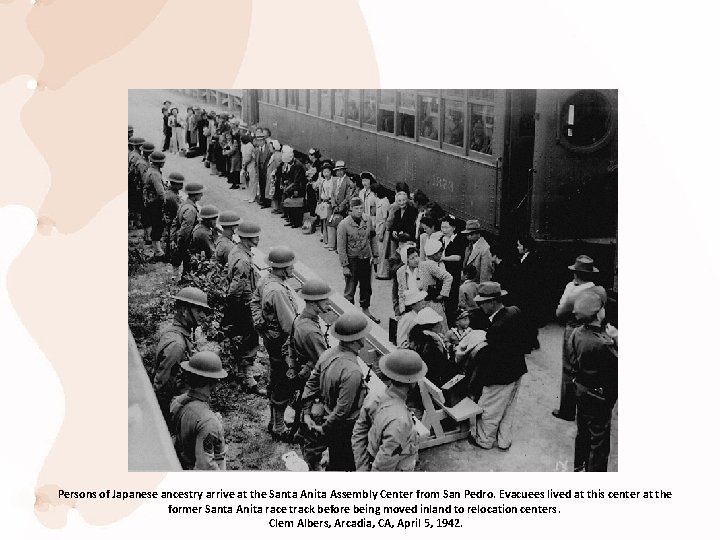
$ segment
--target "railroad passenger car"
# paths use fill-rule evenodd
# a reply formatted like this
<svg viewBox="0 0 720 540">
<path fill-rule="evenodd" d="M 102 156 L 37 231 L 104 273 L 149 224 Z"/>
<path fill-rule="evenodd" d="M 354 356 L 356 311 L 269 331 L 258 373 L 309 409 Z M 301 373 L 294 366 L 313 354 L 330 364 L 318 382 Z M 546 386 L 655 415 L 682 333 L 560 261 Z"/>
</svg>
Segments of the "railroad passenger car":
<svg viewBox="0 0 720 540">
<path fill-rule="evenodd" d="M 617 90 L 458 90 L 266 89 L 244 91 L 243 102 L 246 120 L 269 127 L 278 138 L 304 153 L 311 147 L 320 148 L 324 157 L 345 160 L 353 172 L 372 171 L 383 185 L 390 188 L 398 181 L 405 181 L 414 189 L 420 188 L 450 212 L 463 219 L 477 219 L 490 234 L 509 239 L 526 233 L 537 239 L 558 263 L 570 263 L 578 253 L 590 253 L 604 271 L 602 283 L 617 292 Z M 558 264 L 558 286 L 569 277 Z"/>
</svg>

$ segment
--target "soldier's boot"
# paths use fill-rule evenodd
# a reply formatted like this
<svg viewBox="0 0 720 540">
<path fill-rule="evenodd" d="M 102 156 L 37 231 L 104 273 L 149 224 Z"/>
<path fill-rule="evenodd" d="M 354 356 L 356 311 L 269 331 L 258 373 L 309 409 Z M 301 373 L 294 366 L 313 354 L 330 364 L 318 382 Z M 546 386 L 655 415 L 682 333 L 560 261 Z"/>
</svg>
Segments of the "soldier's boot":
<svg viewBox="0 0 720 540">
<path fill-rule="evenodd" d="M 154 241 L 153 244 L 153 249 L 155 257 L 157 260 L 161 260 L 165 258 L 165 253 L 163 252 L 162 243 L 161 241 Z"/>
<path fill-rule="evenodd" d="M 284 413 L 288 403 L 276 404 L 278 403 L 271 403 L 271 410 L 274 409 L 272 420 L 273 427 L 272 432 L 273 439 L 285 442 L 292 442 L 292 436 L 291 432 L 287 427 L 284 420 Z"/>
<path fill-rule="evenodd" d="M 267 430 L 270 435 L 274 437 L 274 433 L 273 428 L 275 420 L 275 408 L 274 408 L 271 403 L 270 408 L 270 419 L 267 426 Z"/>
</svg>

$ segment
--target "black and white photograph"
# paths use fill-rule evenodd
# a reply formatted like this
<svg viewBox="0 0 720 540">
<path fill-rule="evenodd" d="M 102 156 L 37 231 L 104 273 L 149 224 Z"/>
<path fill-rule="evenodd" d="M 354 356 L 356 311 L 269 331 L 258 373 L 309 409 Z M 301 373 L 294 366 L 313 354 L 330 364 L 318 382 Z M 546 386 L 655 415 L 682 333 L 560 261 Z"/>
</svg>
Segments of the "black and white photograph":
<svg viewBox="0 0 720 540">
<path fill-rule="evenodd" d="M 225 470 L 254 471 L 460 471 L 589 472 L 618 470 L 618 89 L 133 89 L 128 91 L 128 469 L 134 471 Z"/>
</svg>

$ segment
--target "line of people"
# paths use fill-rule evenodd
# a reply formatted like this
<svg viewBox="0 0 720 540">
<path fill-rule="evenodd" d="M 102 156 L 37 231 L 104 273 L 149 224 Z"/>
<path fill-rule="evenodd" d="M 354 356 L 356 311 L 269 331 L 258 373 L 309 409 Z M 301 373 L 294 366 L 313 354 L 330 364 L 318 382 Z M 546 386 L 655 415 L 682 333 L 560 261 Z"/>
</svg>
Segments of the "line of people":
<svg viewBox="0 0 720 540">
<path fill-rule="evenodd" d="M 444 213 L 419 190 L 411 194 L 407 184 L 398 183 L 393 203 L 385 205 L 379 196 L 382 192 L 371 173 L 361 173 L 362 190 L 349 176 L 344 162 L 321 161 L 319 151 L 310 149 L 310 162 L 304 167 L 289 149 L 280 150 L 281 164 L 269 175 L 274 183 L 279 175 L 282 195 L 277 210 L 283 207 L 292 226 L 314 205 L 324 244 L 337 251 L 346 279 L 345 297 L 354 304 L 355 288 L 360 285 L 360 306 L 369 318 L 371 275 L 394 278 L 393 304 L 399 317 L 396 340 L 401 349 L 414 350 L 425 363 L 425 375 L 440 387 L 462 372 L 465 382 L 452 390 L 450 400 L 466 394 L 478 401 L 484 410 L 472 432 L 472 440 L 481 447 L 510 448 L 513 413 L 522 376 L 527 370 L 523 356 L 538 345 L 537 330 L 541 323 L 537 301 L 541 278 L 532 238 L 517 240 L 518 261 L 503 265 L 512 258 L 501 244 L 488 244 L 479 222 L 470 220 L 458 234 L 459 219 Z M 160 241 L 165 229 L 173 264 L 187 270 L 191 251 L 201 252 L 226 267 L 229 285 L 223 324 L 232 343 L 238 374 L 246 391 L 262 393 L 250 372 L 261 337 L 270 358 L 270 432 L 276 439 L 290 441 L 298 430 L 305 433 L 305 458 L 313 468 L 317 467 L 317 447 L 329 446 L 333 470 L 347 470 L 351 465 L 350 428 L 344 423 L 341 431 L 326 438 L 304 392 L 320 358 L 319 317 L 327 308 L 328 285 L 301 293 L 311 311 L 299 315 L 284 281 L 291 275 L 295 256 L 287 247 L 271 250 L 267 261 L 271 272 L 258 284 L 249 253 L 261 233 L 256 225 L 240 221 L 240 215 L 207 205 L 198 212 L 196 204 L 205 188 L 199 183 L 186 184 L 180 174 L 171 173 L 166 191 L 161 172 L 165 156 L 129 132 L 129 189 L 142 194 L 131 207 L 149 229 L 149 239 L 158 257 L 164 256 Z M 590 318 L 597 321 L 607 299 L 603 289 L 583 278 L 596 271 L 591 258 L 582 255 L 571 268 L 576 276 L 563 295 L 556 316 L 569 322 L 564 341 L 561 407 L 553 415 L 571 421 L 576 408 L 585 425 L 581 447 L 601 448 L 599 462 L 609 443 L 609 415 L 617 395 L 612 389 L 613 376 L 602 379 L 604 386 L 584 385 L 591 393 L 608 395 L 601 430 L 597 424 L 598 418 L 573 401 L 578 394 L 587 402 L 588 392 L 579 390 L 579 345 L 572 345 Z M 601 299 L 596 312 L 575 306 L 585 288 Z M 287 369 L 288 345 L 298 352 L 310 344 L 303 361 Z M 288 429 L 283 414 L 292 400 L 298 421 Z M 315 335 L 307 344 L 295 336 L 298 318 L 311 321 L 298 335 Z M 325 395 L 320 402 L 326 413 L 336 408 L 338 396 Z M 501 276 L 512 284 L 513 305 L 506 305 L 508 293 L 497 280 Z M 614 329 L 600 328 L 602 336 L 611 336 L 606 348 L 612 350 Z M 262 147 L 268 139 L 261 129 L 254 139 Z M 195 324 L 199 314 L 185 311 L 183 317 Z M 355 341 L 359 339 L 360 316 L 353 324 Z M 601 369 L 606 377 L 611 357 L 608 353 Z M 188 200 L 180 204 L 179 191 L 184 185 Z M 355 391 L 355 413 L 363 401 Z M 214 239 L 217 225 L 223 230 L 222 237 Z M 162 410 L 169 416 L 170 406 L 166 399 Z M 525 267 L 527 279 L 517 279 Z M 287 185 L 288 174 L 298 182 Z M 321 210 L 322 202 L 327 202 L 327 214 Z M 591 470 L 587 456 L 582 466 Z M 302 202 L 285 204 L 298 197 Z M 347 207 L 347 215 L 336 215 Z"/>
</svg>

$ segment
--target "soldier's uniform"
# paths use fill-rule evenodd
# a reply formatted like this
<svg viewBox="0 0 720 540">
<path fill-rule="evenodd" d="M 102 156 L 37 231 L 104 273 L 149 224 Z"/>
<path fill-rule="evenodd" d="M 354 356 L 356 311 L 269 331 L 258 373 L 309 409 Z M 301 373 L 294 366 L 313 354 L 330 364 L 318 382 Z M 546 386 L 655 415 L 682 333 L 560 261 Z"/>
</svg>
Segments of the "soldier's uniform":
<svg viewBox="0 0 720 540">
<path fill-rule="evenodd" d="M 177 454 L 184 470 L 226 470 L 226 446 L 222 424 L 216 414 L 211 411 L 207 401 L 207 396 L 197 390 L 193 389 L 173 399 L 170 410 L 171 420 L 176 439 L 175 443 Z"/>
<path fill-rule="evenodd" d="M 149 166 L 145 172 L 143 178 L 143 198 L 147 221 L 145 223 L 146 227 L 151 227 L 150 239 L 156 242 L 161 240 L 163 232 L 163 211 L 164 193 L 165 191 L 161 171 L 155 167 Z"/>
<path fill-rule="evenodd" d="M 197 222 L 198 216 L 198 209 L 196 203 L 192 200 L 188 198 L 185 202 L 181 203 L 171 229 L 171 234 L 176 244 L 176 248 L 173 253 L 172 260 L 172 264 L 176 269 L 182 262 L 183 268 L 183 274 L 189 272 L 190 266 L 190 246 L 193 230 Z"/>
<path fill-rule="evenodd" d="M 321 424 L 323 431 L 323 441 L 329 450 L 329 462 L 326 470 L 337 471 L 354 471 L 355 467 L 351 439 L 353 426 L 358 417 L 366 392 L 363 375 L 357 362 L 357 355 L 340 345 L 328 350 L 322 354 L 305 386 L 301 400 L 305 403 L 304 414 L 311 415 L 313 402 L 318 398 L 324 406 L 326 415 Z"/>
<path fill-rule="evenodd" d="M 373 396 L 363 405 L 353 431 L 352 445 L 357 471 L 413 471 L 417 460 L 419 445 L 419 437 L 415 429 L 413 416 L 406 404 L 405 399 L 392 388 L 387 388 L 379 395 Z"/>
<path fill-rule="evenodd" d="M 226 268 L 229 260 L 229 255 L 236 245 L 231 239 L 224 236 L 220 236 L 217 240 L 215 244 L 214 251 L 216 260 L 221 266 L 224 270 Z"/>
<path fill-rule="evenodd" d="M 280 409 L 284 410 L 291 397 L 292 391 L 287 374 L 288 367 L 283 354 L 283 347 L 290 333 L 297 310 L 289 289 L 282 278 L 270 272 L 261 278 L 254 292 L 251 304 L 252 314 L 255 328 L 261 336 L 269 357 L 270 368 L 269 392 L 271 404 Z"/>
<path fill-rule="evenodd" d="M 180 363 L 188 359 L 195 350 L 195 344 L 191 336 L 191 332 L 177 321 L 161 335 L 156 351 L 153 385 L 162 413 L 169 420 L 169 406 L 172 398 L 180 393 L 182 389 L 179 376 L 180 370 Z"/>
<path fill-rule="evenodd" d="M 237 364 L 238 376 L 246 387 L 251 390 L 257 387 L 257 383 L 251 373 L 247 369 L 254 364 L 255 358 L 259 345 L 259 339 L 253 324 L 253 316 L 250 306 L 259 276 L 254 268 L 251 251 L 243 244 L 234 245 L 229 255 L 227 269 L 228 287 L 226 299 L 226 306 L 222 326 L 227 328 L 228 337 L 231 341 L 234 357 Z"/>
<path fill-rule="evenodd" d="M 214 250 L 216 230 L 214 227 L 212 228 L 203 223 L 199 223 L 194 227 L 190 247 L 191 253 L 204 254 L 206 260 L 210 260 L 214 254 Z"/>
<path fill-rule="evenodd" d="M 577 395 L 577 432 L 574 463 L 575 470 L 596 471 L 606 471 L 610 447 L 610 442 L 612 411 L 618 396 L 618 353 L 613 339 L 605 333 L 599 325 L 587 324 L 575 329 L 570 338 L 570 351 L 577 369 L 575 380 Z"/>
<path fill-rule="evenodd" d="M 177 215 L 181 202 L 179 192 L 174 189 L 168 189 L 165 193 L 163 205 L 163 210 L 164 226 L 166 234 L 165 242 L 166 244 L 166 254 L 171 255 L 172 251 L 171 247 L 172 241 L 172 225 L 174 220 Z"/>
<path fill-rule="evenodd" d="M 143 207 L 141 190 L 139 187 L 136 170 L 137 165 L 142 158 L 140 154 L 137 150 L 130 150 L 128 158 L 128 204 L 129 214 L 135 224 L 140 221 Z"/>
</svg>

